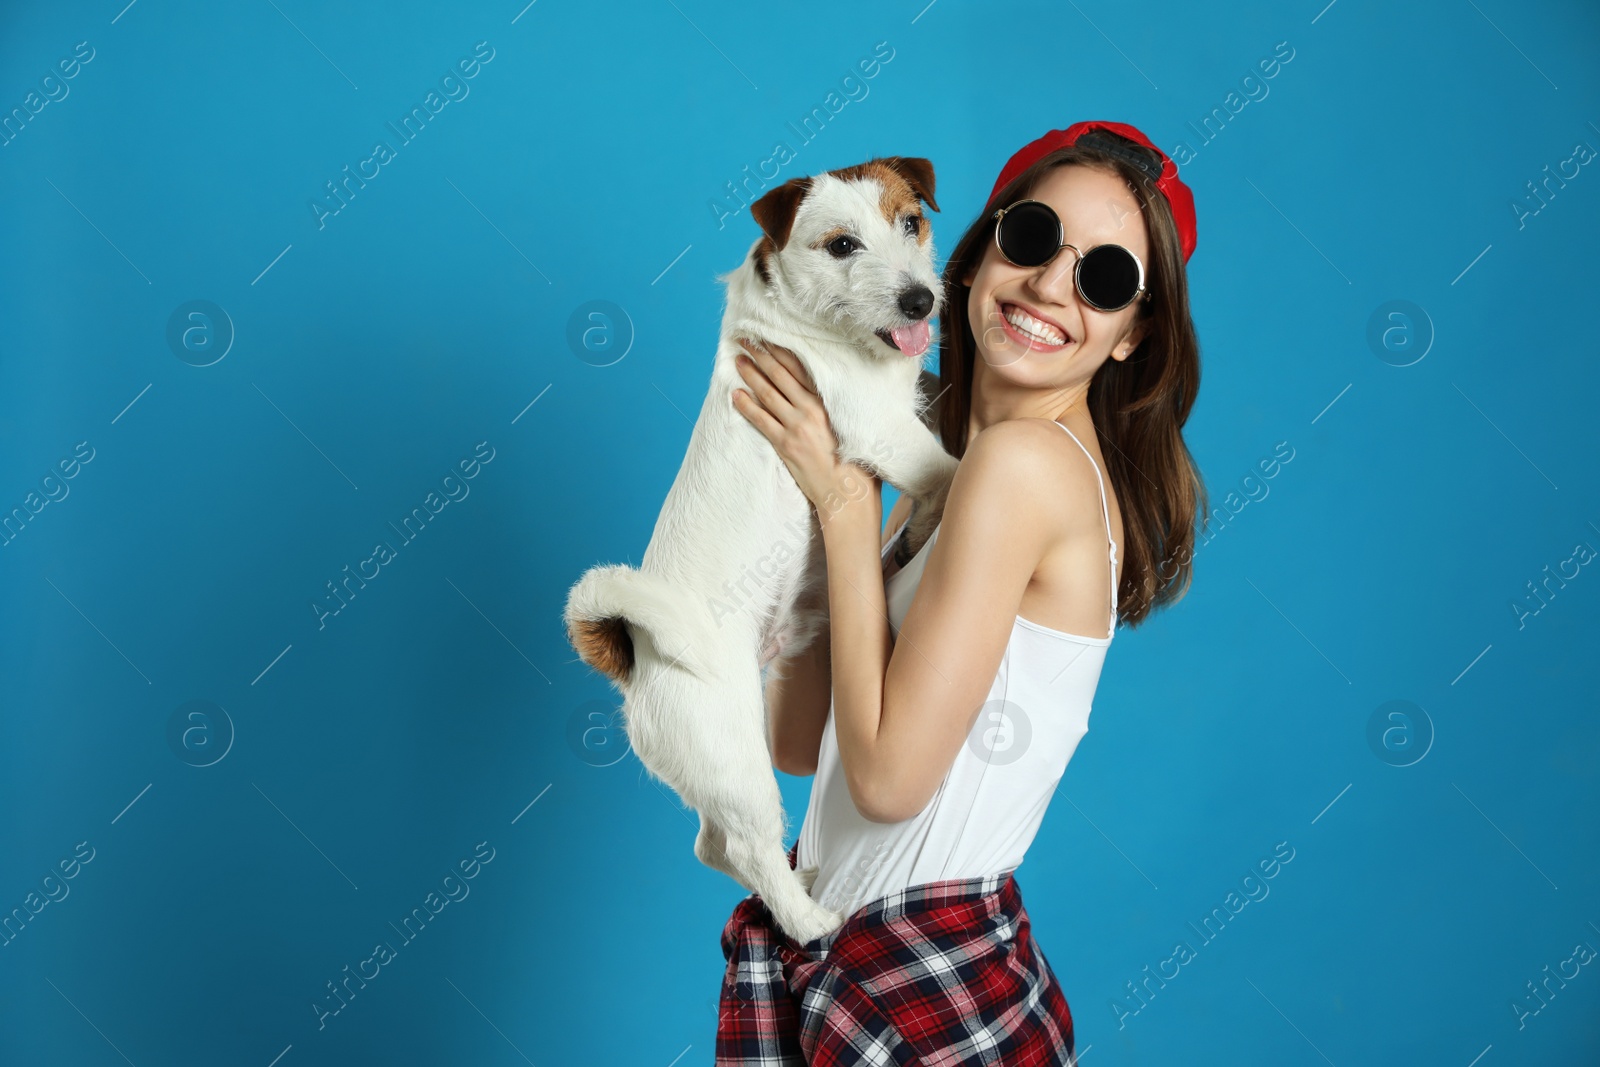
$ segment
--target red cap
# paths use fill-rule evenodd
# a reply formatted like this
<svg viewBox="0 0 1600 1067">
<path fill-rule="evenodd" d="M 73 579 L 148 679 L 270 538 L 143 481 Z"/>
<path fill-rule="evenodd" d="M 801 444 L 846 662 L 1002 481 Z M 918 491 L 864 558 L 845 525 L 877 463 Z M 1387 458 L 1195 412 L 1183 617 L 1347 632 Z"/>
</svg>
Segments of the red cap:
<svg viewBox="0 0 1600 1067">
<path fill-rule="evenodd" d="M 1196 220 L 1192 190 L 1178 178 L 1178 166 L 1135 127 L 1127 124 L 1104 121 L 1087 121 L 1075 123 L 1063 130 L 1052 130 L 1016 152 L 1004 166 L 991 192 L 986 209 L 993 206 L 1002 189 L 1017 176 L 1049 152 L 1074 144 L 1082 134 L 1095 129 L 1107 130 L 1154 150 L 1162 162 L 1160 175 L 1149 174 L 1169 202 L 1179 237 L 1184 260 L 1188 261 L 1196 245 Z M 1130 155 L 1128 161 L 1148 173 L 1147 166 Z"/>
</svg>

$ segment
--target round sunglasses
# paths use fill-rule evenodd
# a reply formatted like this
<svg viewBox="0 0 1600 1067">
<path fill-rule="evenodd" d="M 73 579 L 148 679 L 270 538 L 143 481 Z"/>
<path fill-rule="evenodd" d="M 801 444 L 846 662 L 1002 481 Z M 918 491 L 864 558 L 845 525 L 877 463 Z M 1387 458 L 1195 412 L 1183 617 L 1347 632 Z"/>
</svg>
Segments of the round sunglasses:
<svg viewBox="0 0 1600 1067">
<path fill-rule="evenodd" d="M 1114 312 L 1127 306 L 1142 294 L 1145 300 L 1151 300 L 1151 293 L 1146 289 L 1144 266 L 1133 252 L 1117 244 L 1101 244 L 1084 251 L 1064 242 L 1060 220 L 1052 208 L 1039 200 L 1025 199 L 995 211 L 995 241 L 1001 252 L 1011 264 L 1027 268 L 1039 267 L 1051 261 L 1062 248 L 1072 248 L 1078 257 L 1074 269 L 1074 283 L 1079 294 L 1089 305 L 1101 311 Z"/>
</svg>

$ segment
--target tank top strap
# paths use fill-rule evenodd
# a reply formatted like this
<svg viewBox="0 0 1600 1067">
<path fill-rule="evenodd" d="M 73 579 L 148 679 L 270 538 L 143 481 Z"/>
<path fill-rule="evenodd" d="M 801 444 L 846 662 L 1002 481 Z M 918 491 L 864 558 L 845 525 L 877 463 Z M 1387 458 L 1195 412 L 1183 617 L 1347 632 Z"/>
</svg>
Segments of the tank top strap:
<svg viewBox="0 0 1600 1067">
<path fill-rule="evenodd" d="M 1099 466 L 1087 449 L 1074 433 L 1062 423 L 1055 421 L 1073 440 L 1084 453 L 1095 471 L 1100 491 L 1100 495 L 1109 549 L 1109 557 L 1111 569 L 1111 612 L 1107 636 L 1115 635 L 1117 596 L 1118 591 L 1116 545 L 1112 535 L 1104 482 Z"/>
</svg>

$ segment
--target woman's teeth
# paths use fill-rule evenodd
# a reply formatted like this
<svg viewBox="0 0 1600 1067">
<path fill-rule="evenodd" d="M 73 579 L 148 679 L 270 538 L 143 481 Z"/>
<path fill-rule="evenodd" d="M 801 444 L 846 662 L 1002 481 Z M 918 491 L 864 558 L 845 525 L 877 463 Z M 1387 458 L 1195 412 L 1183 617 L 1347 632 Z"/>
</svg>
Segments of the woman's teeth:
<svg viewBox="0 0 1600 1067">
<path fill-rule="evenodd" d="M 1028 314 L 1014 305 L 1004 304 L 1002 308 L 1005 319 L 1021 334 L 1044 345 L 1057 346 L 1064 344 L 1067 338 L 1060 330 Z"/>
</svg>

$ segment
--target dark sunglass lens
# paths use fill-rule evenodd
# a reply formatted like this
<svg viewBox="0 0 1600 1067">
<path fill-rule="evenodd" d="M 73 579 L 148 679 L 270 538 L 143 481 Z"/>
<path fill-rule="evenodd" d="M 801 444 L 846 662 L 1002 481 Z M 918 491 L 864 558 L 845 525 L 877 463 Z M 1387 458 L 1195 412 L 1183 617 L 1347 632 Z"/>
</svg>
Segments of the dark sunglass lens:
<svg viewBox="0 0 1600 1067">
<path fill-rule="evenodd" d="M 1001 249 L 1011 262 L 1020 266 L 1037 266 L 1049 260 L 1059 248 L 1059 228 L 1055 214 L 1046 206 L 1033 201 L 1015 205 L 1005 213 L 999 224 L 998 239 Z"/>
<path fill-rule="evenodd" d="M 1139 267 L 1131 252 L 1117 245 L 1102 245 L 1090 251 L 1083 259 L 1078 275 L 1084 298 L 1099 309 L 1115 310 L 1127 305 L 1137 294 L 1139 283 Z"/>
</svg>

